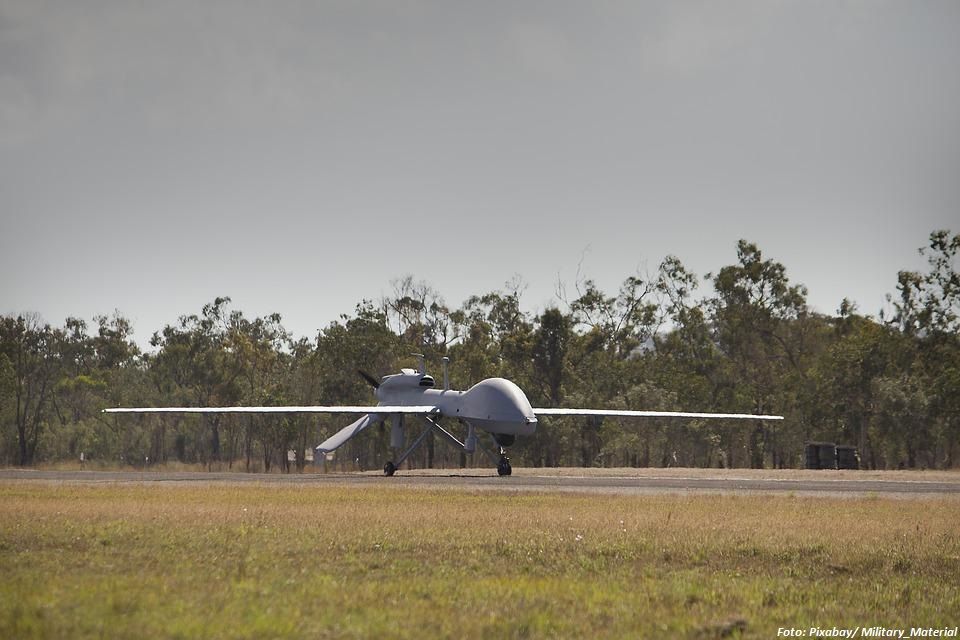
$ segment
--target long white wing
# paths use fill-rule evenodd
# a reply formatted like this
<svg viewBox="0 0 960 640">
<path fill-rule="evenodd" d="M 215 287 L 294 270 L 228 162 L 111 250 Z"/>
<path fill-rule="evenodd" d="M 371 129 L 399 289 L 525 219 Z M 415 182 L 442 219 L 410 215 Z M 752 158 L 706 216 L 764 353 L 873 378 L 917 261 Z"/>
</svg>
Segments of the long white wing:
<svg viewBox="0 0 960 640">
<path fill-rule="evenodd" d="M 380 413 L 425 414 L 436 413 L 440 408 L 431 405 L 413 406 L 405 406 L 380 405 L 376 406 L 270 406 L 248 407 L 239 406 L 229 407 L 154 407 L 132 408 L 108 408 L 103 410 L 104 413 L 264 413 L 348 413 L 357 414 Z"/>
<path fill-rule="evenodd" d="M 719 413 L 677 412 L 620 410 L 577 409 L 555 408 L 533 408 L 535 415 L 576 416 L 599 416 L 622 417 L 668 417 L 691 418 L 726 419 L 782 420 L 784 416 L 770 415 Z"/>
</svg>

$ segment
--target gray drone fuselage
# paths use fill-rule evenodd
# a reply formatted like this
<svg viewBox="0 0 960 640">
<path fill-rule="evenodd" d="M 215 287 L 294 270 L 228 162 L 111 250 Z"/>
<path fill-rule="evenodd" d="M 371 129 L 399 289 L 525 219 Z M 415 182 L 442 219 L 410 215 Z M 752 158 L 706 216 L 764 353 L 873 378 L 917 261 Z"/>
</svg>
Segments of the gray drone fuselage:
<svg viewBox="0 0 960 640">
<path fill-rule="evenodd" d="M 435 384 L 431 376 L 409 369 L 403 369 L 401 373 L 383 377 L 379 387 L 374 392 L 381 405 L 396 406 L 431 406 L 436 408 L 434 413 L 440 416 L 461 420 L 476 428 L 490 433 L 508 435 L 533 435 L 537 426 L 537 417 L 527 397 L 515 383 L 503 378 L 488 378 L 474 385 L 465 391 L 433 388 Z"/>
</svg>

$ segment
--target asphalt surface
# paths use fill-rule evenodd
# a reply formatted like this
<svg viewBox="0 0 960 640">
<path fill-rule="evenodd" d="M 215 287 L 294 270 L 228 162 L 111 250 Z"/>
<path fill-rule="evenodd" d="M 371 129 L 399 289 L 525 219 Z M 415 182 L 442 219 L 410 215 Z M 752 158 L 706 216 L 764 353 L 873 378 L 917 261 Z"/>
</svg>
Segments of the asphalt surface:
<svg viewBox="0 0 960 640">
<path fill-rule="evenodd" d="M 773 493 L 802 495 L 849 496 L 880 495 L 897 497 L 960 496 L 960 475 L 945 478 L 943 474 L 928 480 L 918 473 L 915 478 L 892 472 L 888 480 L 875 472 L 868 477 L 857 478 L 855 471 L 844 477 L 816 478 L 818 472 L 809 472 L 799 478 L 797 473 L 770 471 L 761 476 L 747 472 L 738 475 L 737 470 L 671 470 L 660 475 L 653 471 L 638 475 L 593 475 L 589 469 L 576 476 L 576 470 L 565 470 L 561 473 L 535 469 L 516 470 L 512 477 L 499 477 L 484 470 L 458 470 L 446 472 L 402 471 L 390 479 L 374 473 L 347 473 L 265 474 L 226 472 L 113 471 L 79 471 L 0 469 L 0 481 L 19 481 L 99 483 L 211 484 L 234 483 L 294 484 L 305 486 L 388 486 L 439 489 L 565 492 L 589 492 L 627 494 L 662 493 Z"/>
</svg>

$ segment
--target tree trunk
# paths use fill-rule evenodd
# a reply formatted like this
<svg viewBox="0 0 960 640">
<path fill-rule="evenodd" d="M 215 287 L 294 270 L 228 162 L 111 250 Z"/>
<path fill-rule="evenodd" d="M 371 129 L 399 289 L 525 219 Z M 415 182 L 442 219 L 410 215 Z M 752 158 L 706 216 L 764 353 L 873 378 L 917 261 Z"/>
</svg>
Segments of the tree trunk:
<svg viewBox="0 0 960 640">
<path fill-rule="evenodd" d="M 211 434 L 210 445 L 210 461 L 220 461 L 221 447 L 219 428 L 219 418 L 210 419 Z"/>
<path fill-rule="evenodd" d="M 751 468 L 756 469 L 762 469 L 764 466 L 763 428 L 757 425 L 751 433 L 749 442 L 750 446 L 750 452 Z"/>
</svg>

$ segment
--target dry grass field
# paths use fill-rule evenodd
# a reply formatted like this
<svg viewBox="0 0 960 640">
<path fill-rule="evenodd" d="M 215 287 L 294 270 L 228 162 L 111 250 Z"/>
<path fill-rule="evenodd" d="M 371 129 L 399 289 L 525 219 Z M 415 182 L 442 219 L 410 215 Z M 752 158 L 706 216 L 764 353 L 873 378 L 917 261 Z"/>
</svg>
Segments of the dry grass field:
<svg viewBox="0 0 960 640">
<path fill-rule="evenodd" d="M 750 637 L 775 638 L 778 627 L 842 626 L 937 627 L 960 625 L 960 498 L 914 499 L 717 495 L 630 496 L 431 490 L 385 486 L 366 488 L 246 483 L 205 485 L 83 484 L 0 481 L 0 638 L 301 638 Z"/>
</svg>

